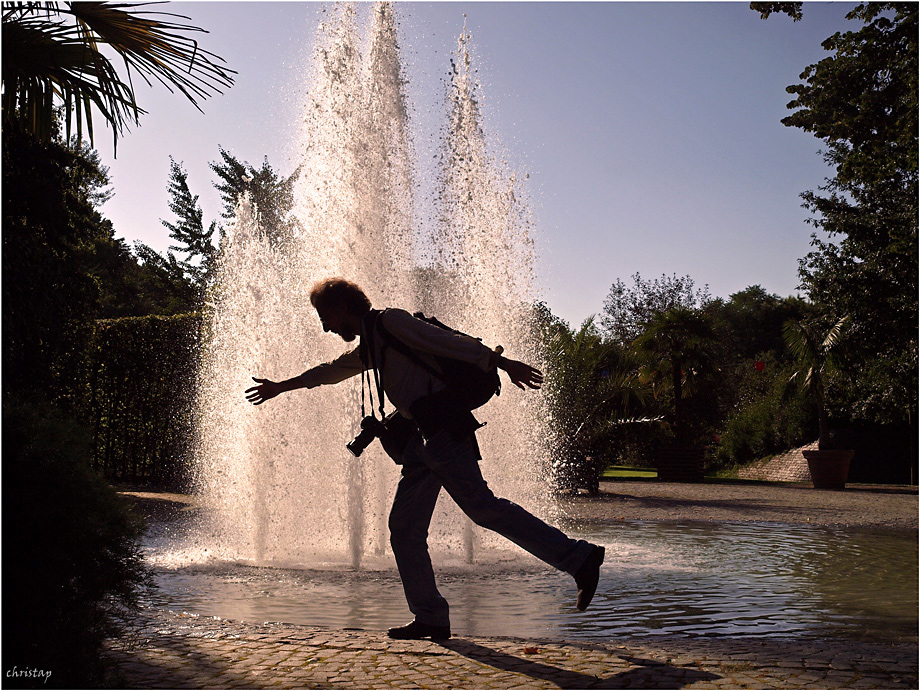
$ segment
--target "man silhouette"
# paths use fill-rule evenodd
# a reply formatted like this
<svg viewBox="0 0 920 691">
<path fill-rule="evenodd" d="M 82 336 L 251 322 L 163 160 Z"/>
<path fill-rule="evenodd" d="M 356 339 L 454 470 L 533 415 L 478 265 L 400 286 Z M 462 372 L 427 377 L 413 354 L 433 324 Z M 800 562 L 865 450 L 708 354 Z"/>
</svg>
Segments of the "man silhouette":
<svg viewBox="0 0 920 691">
<path fill-rule="evenodd" d="M 481 458 L 474 432 L 480 426 L 468 410 L 445 411 L 442 405 L 434 415 L 427 403 L 433 394 L 445 393 L 445 384 L 431 373 L 439 371 L 434 356 L 447 357 L 475 364 L 485 370 L 496 367 L 504 371 L 518 388 L 539 389 L 544 379 L 540 372 L 526 363 L 505 358 L 476 340 L 435 326 L 396 308 L 377 312 L 361 288 L 343 278 L 328 278 L 314 285 L 309 296 L 326 332 L 333 332 L 349 343 L 360 337 L 362 345 L 329 362 L 314 367 L 295 377 L 279 382 L 253 377 L 257 385 L 246 390 L 247 399 L 256 406 L 286 391 L 337 383 L 375 366 L 379 371 L 382 388 L 399 413 L 417 426 L 402 453 L 402 473 L 389 518 L 391 544 L 409 608 L 416 618 L 409 624 L 389 629 L 388 636 L 399 639 L 450 638 L 449 607 L 437 588 L 427 545 L 428 528 L 441 487 L 475 523 L 498 533 L 550 565 L 574 576 L 577 588 L 576 609 L 587 609 L 596 591 L 605 548 L 567 536 L 510 501 L 494 496 L 482 476 L 478 463 Z M 388 347 L 394 339 L 405 347 Z"/>
</svg>

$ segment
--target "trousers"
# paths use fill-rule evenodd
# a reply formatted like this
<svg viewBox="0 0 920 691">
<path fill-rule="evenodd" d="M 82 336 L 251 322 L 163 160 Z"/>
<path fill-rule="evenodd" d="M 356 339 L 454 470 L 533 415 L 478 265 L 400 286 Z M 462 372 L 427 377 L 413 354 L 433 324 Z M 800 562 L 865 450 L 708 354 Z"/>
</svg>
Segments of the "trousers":
<svg viewBox="0 0 920 691">
<path fill-rule="evenodd" d="M 473 435 L 456 438 L 443 429 L 428 439 L 416 434 L 403 453 L 402 473 L 389 518 L 390 540 L 409 609 L 420 623 L 438 626 L 449 626 L 449 605 L 437 589 L 427 541 L 430 523 L 439 493 L 442 487 L 463 512 L 478 525 L 496 532 L 548 564 L 573 575 L 590 555 L 592 545 L 586 541 L 572 539 L 511 501 L 494 496 L 480 472 L 478 446 Z"/>
</svg>

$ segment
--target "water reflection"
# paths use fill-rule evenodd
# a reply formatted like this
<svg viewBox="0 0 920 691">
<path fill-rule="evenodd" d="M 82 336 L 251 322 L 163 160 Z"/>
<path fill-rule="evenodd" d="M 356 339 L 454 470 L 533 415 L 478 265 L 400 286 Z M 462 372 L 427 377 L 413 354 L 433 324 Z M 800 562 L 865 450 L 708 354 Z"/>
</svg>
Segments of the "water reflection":
<svg viewBox="0 0 920 691">
<path fill-rule="evenodd" d="M 887 640 L 917 636 L 918 548 L 915 536 L 765 524 L 667 524 L 635 521 L 603 526 L 582 526 L 577 535 L 606 546 L 608 554 L 596 599 L 587 613 L 575 612 L 572 579 L 547 569 L 525 554 L 514 560 L 489 558 L 469 568 L 456 559 L 435 558 L 442 591 L 452 605 L 452 627 L 459 635 L 499 635 L 599 639 L 621 636 L 703 636 L 760 637 L 839 636 Z M 410 619 L 396 570 L 382 561 L 377 569 L 306 570 L 267 568 L 221 562 L 181 563 L 173 546 L 168 559 L 162 558 L 165 541 L 152 538 L 147 552 L 158 567 L 156 606 L 252 622 L 277 621 L 299 624 L 381 630 Z"/>
</svg>

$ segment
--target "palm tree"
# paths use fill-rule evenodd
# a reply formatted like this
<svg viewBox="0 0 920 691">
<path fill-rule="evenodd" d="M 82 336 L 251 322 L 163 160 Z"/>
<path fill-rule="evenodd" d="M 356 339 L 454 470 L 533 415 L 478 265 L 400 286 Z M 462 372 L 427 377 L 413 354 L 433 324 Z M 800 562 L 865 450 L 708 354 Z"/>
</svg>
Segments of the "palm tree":
<svg viewBox="0 0 920 691">
<path fill-rule="evenodd" d="M 610 442 L 610 435 L 617 427 L 628 424 L 655 422 L 658 418 L 637 417 L 633 412 L 642 409 L 646 396 L 626 355 L 618 345 L 601 337 L 591 317 L 576 332 L 562 322 L 549 325 L 547 337 L 548 376 L 546 388 L 554 409 L 558 445 L 556 465 L 557 484 L 564 488 L 585 487 L 594 494 L 598 491 L 601 452 Z"/>
<path fill-rule="evenodd" d="M 799 368 L 789 379 L 787 391 L 796 390 L 803 391 L 816 405 L 818 413 L 819 435 L 819 449 L 827 448 L 829 439 L 828 414 L 826 408 L 826 386 L 829 378 L 840 371 L 845 353 L 843 351 L 844 339 L 851 321 L 850 316 L 843 316 L 823 336 L 814 326 L 794 321 L 786 322 L 783 329 L 783 337 L 788 349 L 798 362 Z"/>
<path fill-rule="evenodd" d="M 113 129 L 115 143 L 129 122 L 139 123 L 139 115 L 145 112 L 136 102 L 133 75 L 138 74 L 149 86 L 154 79 L 171 91 L 176 88 L 200 111 L 199 101 L 232 85 L 234 71 L 219 64 L 223 59 L 198 47 L 198 42 L 183 32 L 205 32 L 201 28 L 169 21 L 162 18 L 189 18 L 174 14 L 136 10 L 143 3 L 76 2 L 4 2 L 2 18 L 3 61 L 2 66 L 2 105 L 4 127 L 14 123 L 47 143 L 53 137 L 57 117 L 55 111 L 62 108 L 69 142 L 72 119 L 76 119 L 77 137 L 82 139 L 84 118 L 89 140 L 93 141 L 92 109 L 98 110 Z M 103 50 L 113 53 L 123 64 L 122 74 Z"/>
<path fill-rule="evenodd" d="M 650 359 L 651 365 L 648 370 L 654 378 L 665 379 L 673 395 L 672 424 L 677 442 L 679 446 L 686 442 L 683 426 L 684 418 L 684 398 L 693 377 L 711 369 L 709 349 L 715 335 L 707 317 L 696 311 L 682 307 L 676 307 L 657 314 L 647 323 L 645 332 L 632 343 L 636 351 Z"/>
</svg>

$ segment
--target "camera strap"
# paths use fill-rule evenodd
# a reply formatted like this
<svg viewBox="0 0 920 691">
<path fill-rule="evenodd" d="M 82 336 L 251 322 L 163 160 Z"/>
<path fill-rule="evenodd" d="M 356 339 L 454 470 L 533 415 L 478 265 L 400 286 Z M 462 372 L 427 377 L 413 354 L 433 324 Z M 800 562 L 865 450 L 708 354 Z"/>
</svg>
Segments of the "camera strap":
<svg viewBox="0 0 920 691">
<path fill-rule="evenodd" d="M 362 372 L 362 417 L 366 415 L 364 406 L 365 398 L 365 377 L 367 377 L 367 386 L 372 414 L 374 409 L 373 388 L 371 386 L 369 370 L 373 371 L 374 378 L 378 396 L 378 407 L 382 421 L 385 417 L 384 402 L 384 393 L 380 378 L 379 369 L 377 365 L 374 344 L 374 332 L 380 315 L 379 311 L 373 310 L 368 314 L 372 315 L 372 321 L 366 327 L 367 341 L 366 348 L 362 342 L 361 357 L 364 368 Z"/>
</svg>

